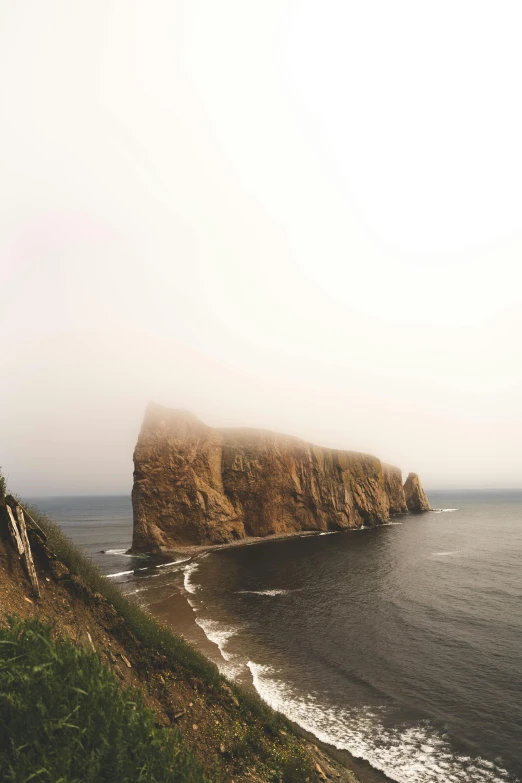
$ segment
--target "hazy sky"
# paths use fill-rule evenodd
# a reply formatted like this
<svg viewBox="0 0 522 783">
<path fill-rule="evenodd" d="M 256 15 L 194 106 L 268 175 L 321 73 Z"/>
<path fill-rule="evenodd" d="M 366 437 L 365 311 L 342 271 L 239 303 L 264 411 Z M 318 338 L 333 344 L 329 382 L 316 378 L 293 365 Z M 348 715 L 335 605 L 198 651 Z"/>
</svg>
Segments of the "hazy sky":
<svg viewBox="0 0 522 783">
<path fill-rule="evenodd" d="M 0 0 L 0 461 L 14 490 L 22 494 L 127 492 L 132 484 L 132 452 L 147 401 L 191 410 L 210 425 L 256 426 L 291 433 L 322 445 L 366 451 L 420 474 L 427 487 L 522 486 L 522 273 L 522 104 L 520 100 L 522 8 L 517 0 L 393 0 L 87 0 Z"/>
</svg>

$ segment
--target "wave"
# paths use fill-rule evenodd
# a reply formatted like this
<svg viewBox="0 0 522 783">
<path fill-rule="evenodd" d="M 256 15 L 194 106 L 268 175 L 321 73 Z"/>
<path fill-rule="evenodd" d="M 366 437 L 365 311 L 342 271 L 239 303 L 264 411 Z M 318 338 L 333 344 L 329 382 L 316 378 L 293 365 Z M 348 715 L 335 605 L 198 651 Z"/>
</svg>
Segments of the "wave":
<svg viewBox="0 0 522 783">
<path fill-rule="evenodd" d="M 458 508 L 443 508 L 439 509 L 432 509 L 433 512 L 438 513 L 442 513 L 455 512 L 459 510 Z"/>
<path fill-rule="evenodd" d="M 192 562 L 185 568 L 184 573 L 184 587 L 187 593 L 195 594 L 199 588 L 191 583 L 191 578 L 192 574 L 199 568 L 199 564 L 195 562 Z"/>
<path fill-rule="evenodd" d="M 446 557 L 453 557 L 457 556 L 458 557 L 462 555 L 463 554 L 461 550 L 456 550 L 452 551 L 446 551 L 436 552 L 432 553 L 432 556 L 439 557 L 445 556 Z"/>
<path fill-rule="evenodd" d="M 265 596 L 272 596 L 285 595 L 289 593 L 289 590 L 279 589 L 269 589 L 263 590 L 258 591 L 252 590 L 246 590 L 236 591 L 240 594 L 245 594 Z"/>
<path fill-rule="evenodd" d="M 244 670 L 244 664 L 240 656 L 231 653 L 226 649 L 229 639 L 237 634 L 240 629 L 238 627 L 225 625 L 215 620 L 196 617 L 195 622 L 203 631 L 208 639 L 218 647 L 223 660 L 217 664 L 220 672 L 233 680 L 239 673 Z"/>
<path fill-rule="evenodd" d="M 413 726 L 389 727 L 386 723 L 386 709 L 377 707 L 364 707 L 351 710 L 321 704 L 316 694 L 298 694 L 286 683 L 277 678 L 278 672 L 271 667 L 248 661 L 247 665 L 252 675 L 254 686 L 263 699 L 274 709 L 279 711 L 324 742 L 365 760 L 397 783 L 458 783 L 472 780 L 476 783 L 507 783 L 512 779 L 506 770 L 485 760 L 457 754 L 442 735 L 426 721 Z"/>
<path fill-rule="evenodd" d="M 130 570 L 115 573 L 106 575 L 108 578 L 112 578 L 127 575 L 134 573 L 138 571 L 151 571 L 162 568 L 165 568 L 169 566 L 174 566 L 188 561 L 191 558 L 185 558 L 185 559 L 157 565 L 150 565 L 137 568 Z M 191 590 L 189 588 L 185 588 L 190 592 Z"/>
<path fill-rule="evenodd" d="M 196 617 L 195 621 L 199 627 L 201 627 L 208 639 L 218 646 L 222 656 L 227 661 L 232 660 L 232 655 L 225 650 L 228 640 L 238 632 L 239 628 L 224 625 L 215 620 Z"/>
<path fill-rule="evenodd" d="M 178 565 L 189 561 L 192 558 L 188 557 L 190 558 L 185 558 L 170 562 L 157 565 L 156 567 L 159 568 L 164 568 L 169 566 Z"/>
<path fill-rule="evenodd" d="M 134 569 L 130 570 L 107 575 L 107 578 L 113 578 L 130 574 L 134 573 Z"/>
<path fill-rule="evenodd" d="M 154 566 L 145 566 L 147 567 L 142 567 L 115 573 L 107 575 L 107 578 L 112 578 L 132 574 L 142 571 L 149 571 L 154 569 Z M 154 574 L 151 574 L 150 577 L 154 576 Z"/>
</svg>

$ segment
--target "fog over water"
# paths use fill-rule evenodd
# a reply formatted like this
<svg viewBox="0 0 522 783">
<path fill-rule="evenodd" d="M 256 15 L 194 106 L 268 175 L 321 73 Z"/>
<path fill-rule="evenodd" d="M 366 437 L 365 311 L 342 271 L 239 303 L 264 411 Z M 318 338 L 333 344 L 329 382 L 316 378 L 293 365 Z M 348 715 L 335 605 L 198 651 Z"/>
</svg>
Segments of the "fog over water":
<svg viewBox="0 0 522 783">
<path fill-rule="evenodd" d="M 0 462 L 14 490 L 23 494 L 128 493 L 132 479 L 132 452 L 147 401 L 190 410 L 212 426 L 252 426 L 287 432 L 325 446 L 366 451 L 420 474 L 426 487 L 520 487 L 522 426 L 521 291 L 519 270 L 522 247 L 522 113 L 515 97 L 522 65 L 520 4 L 456 0 L 438 3 L 326 0 L 243 2 L 236 0 L 92 0 L 88 3 L 30 0 L 0 3 L 0 291 Z"/>
</svg>

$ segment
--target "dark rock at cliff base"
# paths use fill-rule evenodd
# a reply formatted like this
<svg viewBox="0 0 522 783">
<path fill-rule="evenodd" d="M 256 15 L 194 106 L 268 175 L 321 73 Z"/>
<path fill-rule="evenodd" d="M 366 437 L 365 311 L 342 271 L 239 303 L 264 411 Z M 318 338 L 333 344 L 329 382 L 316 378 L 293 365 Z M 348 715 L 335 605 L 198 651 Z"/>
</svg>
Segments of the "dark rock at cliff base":
<svg viewBox="0 0 522 783">
<path fill-rule="evenodd" d="M 408 510 L 412 513 L 421 513 L 430 510 L 430 505 L 427 497 L 423 489 L 418 475 L 410 472 L 404 485 L 404 493 Z"/>
<path fill-rule="evenodd" d="M 132 496 L 134 517 L 133 551 L 159 552 L 184 546 L 227 543 L 250 536 L 259 537 L 308 531 L 340 530 L 383 523 L 394 514 L 408 511 L 399 468 L 383 464 L 375 457 L 359 453 L 316 447 L 297 438 L 255 429 L 214 429 L 205 425 L 192 414 L 151 404 L 147 410 L 134 455 L 135 470 Z"/>
</svg>

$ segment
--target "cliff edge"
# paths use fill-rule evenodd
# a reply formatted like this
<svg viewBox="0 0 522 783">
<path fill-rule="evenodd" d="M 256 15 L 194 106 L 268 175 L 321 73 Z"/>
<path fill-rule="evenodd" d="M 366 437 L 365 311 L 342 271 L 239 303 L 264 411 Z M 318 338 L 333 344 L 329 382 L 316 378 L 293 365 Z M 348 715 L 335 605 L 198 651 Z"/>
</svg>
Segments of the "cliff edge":
<svg viewBox="0 0 522 783">
<path fill-rule="evenodd" d="M 132 492 L 134 522 L 132 551 L 161 552 L 186 546 L 229 543 L 244 538 L 297 533 L 301 531 L 330 531 L 382 524 L 392 515 L 430 508 L 417 476 L 414 491 L 405 496 L 400 469 L 383 463 L 375 457 L 359 453 L 318 447 L 293 437 L 255 429 L 214 429 L 204 424 L 192 414 L 149 404 L 134 453 L 134 484 Z M 427 508 L 420 508 L 422 496 L 426 499 Z"/>
</svg>

